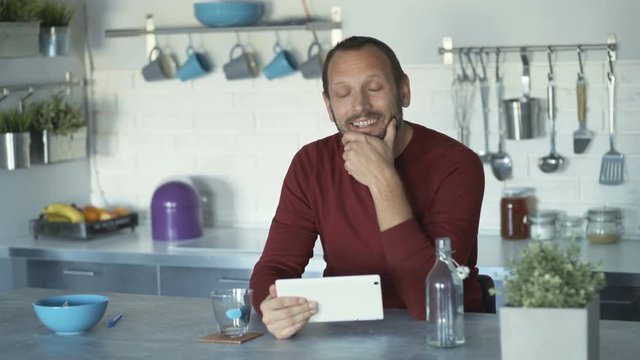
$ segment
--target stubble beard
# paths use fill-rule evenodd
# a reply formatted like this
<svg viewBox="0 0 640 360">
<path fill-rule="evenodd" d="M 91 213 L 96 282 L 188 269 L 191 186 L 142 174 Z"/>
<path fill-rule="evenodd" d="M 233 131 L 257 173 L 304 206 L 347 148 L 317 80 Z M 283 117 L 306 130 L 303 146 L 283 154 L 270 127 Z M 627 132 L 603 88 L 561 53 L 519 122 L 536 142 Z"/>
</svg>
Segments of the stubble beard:
<svg viewBox="0 0 640 360">
<path fill-rule="evenodd" d="M 396 120 L 396 135 L 402 126 L 403 122 L 403 112 L 399 95 L 397 100 L 396 98 L 396 111 L 391 113 L 389 117 L 388 121 Z M 344 122 L 345 126 L 357 119 L 364 118 L 373 118 L 384 119 L 385 115 L 383 112 L 375 111 L 367 111 L 367 112 L 356 114 L 351 116 Z M 344 133 L 348 128 L 341 128 L 339 124 L 340 122 L 336 116 L 332 106 L 330 105 L 330 110 L 336 127 L 339 133 Z M 370 136 L 375 136 L 382 140 L 386 135 L 387 123 L 382 130 L 381 134 L 374 135 Z"/>
</svg>

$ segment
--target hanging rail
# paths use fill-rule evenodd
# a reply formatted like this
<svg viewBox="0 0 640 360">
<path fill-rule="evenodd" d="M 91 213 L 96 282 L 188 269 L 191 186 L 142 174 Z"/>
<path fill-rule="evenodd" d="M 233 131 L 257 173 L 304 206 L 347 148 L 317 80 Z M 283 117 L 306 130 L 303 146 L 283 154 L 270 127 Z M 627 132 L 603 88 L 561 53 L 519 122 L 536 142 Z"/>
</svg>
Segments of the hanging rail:
<svg viewBox="0 0 640 360">
<path fill-rule="evenodd" d="M 617 42 L 614 34 L 609 34 L 606 43 L 590 44 L 559 44 L 537 45 L 500 46 L 475 46 L 453 47 L 453 41 L 451 37 L 444 37 L 442 45 L 438 50 L 439 54 L 444 56 L 443 60 L 445 64 L 453 64 L 453 54 L 472 52 L 489 51 L 495 51 L 499 50 L 501 53 L 512 52 L 520 53 L 524 50 L 528 52 L 546 52 L 550 50 L 555 52 L 562 51 L 577 51 L 579 47 L 582 51 L 593 50 L 606 50 L 612 54 L 612 60 L 616 60 Z"/>
<path fill-rule="evenodd" d="M 14 92 L 21 92 L 25 91 L 29 92 L 33 92 L 36 90 L 44 88 L 54 88 L 56 87 L 65 88 L 68 92 L 72 86 L 81 86 L 85 85 L 85 81 L 82 79 L 73 79 L 70 72 L 65 72 L 65 81 L 55 82 L 51 82 L 36 84 L 12 85 L 0 85 L 0 91 L 5 97 Z"/>
</svg>

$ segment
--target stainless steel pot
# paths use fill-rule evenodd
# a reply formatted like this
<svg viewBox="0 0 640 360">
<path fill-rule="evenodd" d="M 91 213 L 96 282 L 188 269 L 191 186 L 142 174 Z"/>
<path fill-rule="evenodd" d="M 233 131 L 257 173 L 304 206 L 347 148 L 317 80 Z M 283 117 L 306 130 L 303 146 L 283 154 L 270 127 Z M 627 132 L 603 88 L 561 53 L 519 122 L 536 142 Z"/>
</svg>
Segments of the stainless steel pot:
<svg viewBox="0 0 640 360">
<path fill-rule="evenodd" d="M 503 105 L 506 135 L 508 139 L 518 140 L 535 138 L 544 135 L 544 100 L 530 97 L 530 77 L 529 62 L 526 54 L 522 51 L 521 56 L 523 64 L 523 73 L 522 77 L 523 93 L 523 97 L 503 100 Z"/>
<path fill-rule="evenodd" d="M 23 132 L 21 133 L 8 133 L 0 134 L 0 169 L 12 170 L 30 167 L 30 132 Z"/>
</svg>

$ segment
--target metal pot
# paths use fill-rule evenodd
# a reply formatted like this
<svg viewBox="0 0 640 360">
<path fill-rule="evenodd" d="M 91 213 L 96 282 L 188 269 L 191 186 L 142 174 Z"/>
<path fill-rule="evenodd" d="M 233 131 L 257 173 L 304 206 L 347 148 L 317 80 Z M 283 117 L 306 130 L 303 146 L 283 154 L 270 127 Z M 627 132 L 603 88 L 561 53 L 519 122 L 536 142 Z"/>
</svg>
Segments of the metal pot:
<svg viewBox="0 0 640 360">
<path fill-rule="evenodd" d="M 522 51 L 521 56 L 523 64 L 523 73 L 522 77 L 523 93 L 523 97 L 503 100 L 503 105 L 506 135 L 508 139 L 517 140 L 536 138 L 544 134 L 544 100 L 530 97 L 530 79 L 529 62 L 526 54 Z"/>
</svg>

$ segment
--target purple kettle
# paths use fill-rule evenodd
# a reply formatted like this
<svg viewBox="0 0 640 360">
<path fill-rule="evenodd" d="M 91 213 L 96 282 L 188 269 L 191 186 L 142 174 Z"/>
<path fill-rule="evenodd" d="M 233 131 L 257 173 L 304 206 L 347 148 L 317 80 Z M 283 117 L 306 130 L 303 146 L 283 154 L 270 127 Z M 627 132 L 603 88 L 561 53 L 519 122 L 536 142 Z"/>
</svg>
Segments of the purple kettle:
<svg viewBox="0 0 640 360">
<path fill-rule="evenodd" d="M 171 181 L 161 185 L 155 190 L 152 199 L 151 206 L 152 240 L 186 240 L 196 238 L 202 236 L 203 231 L 202 222 L 202 214 L 199 197 L 196 189 L 191 185 L 185 182 L 179 181 Z"/>
</svg>

